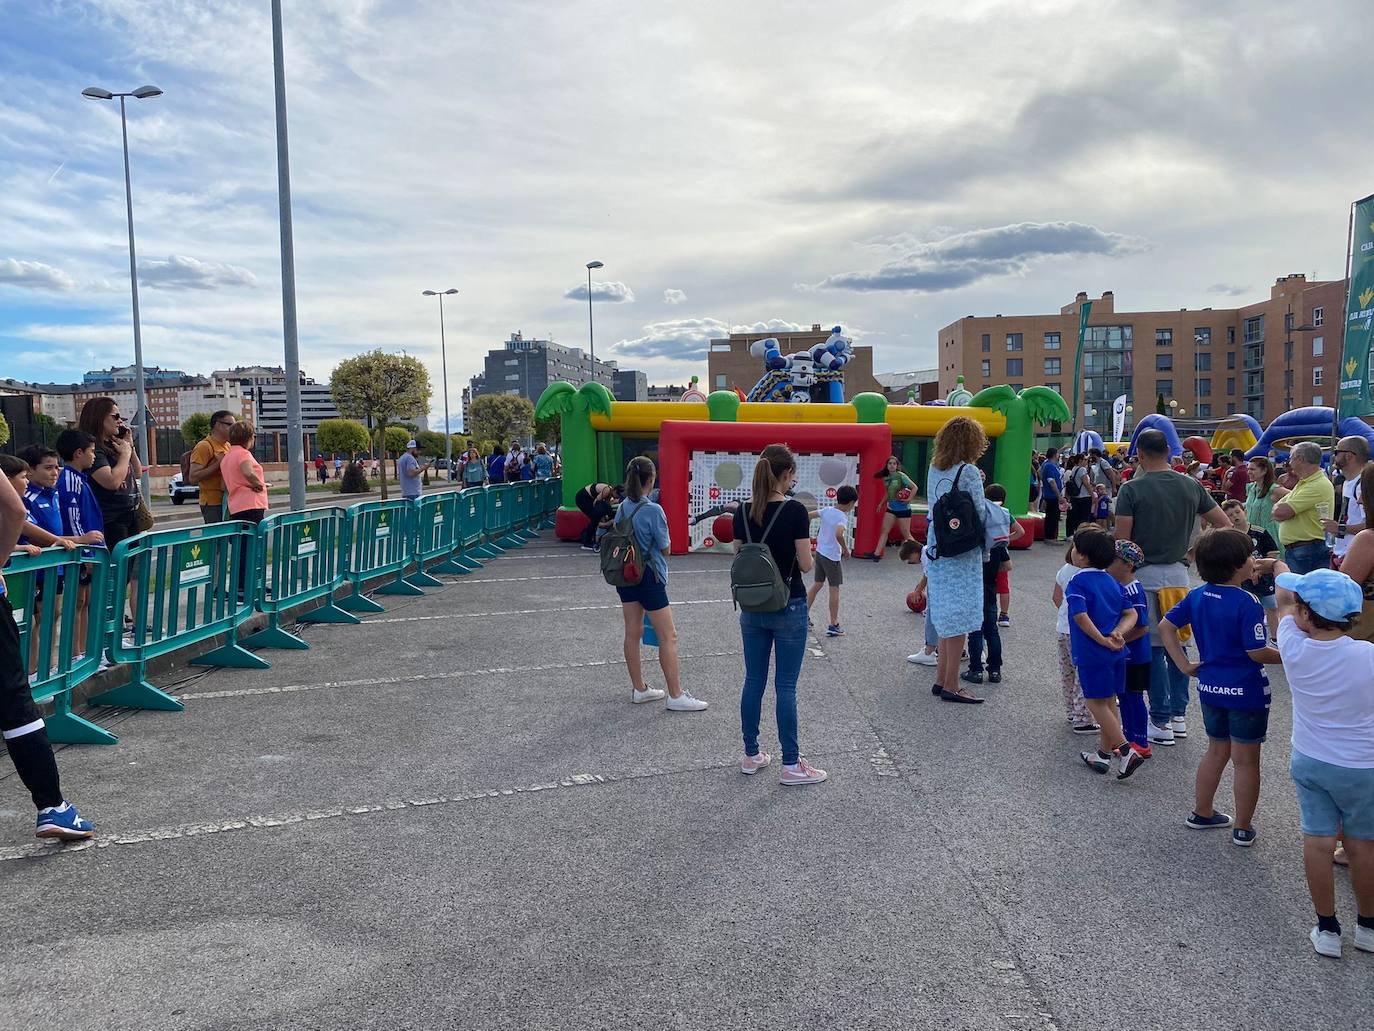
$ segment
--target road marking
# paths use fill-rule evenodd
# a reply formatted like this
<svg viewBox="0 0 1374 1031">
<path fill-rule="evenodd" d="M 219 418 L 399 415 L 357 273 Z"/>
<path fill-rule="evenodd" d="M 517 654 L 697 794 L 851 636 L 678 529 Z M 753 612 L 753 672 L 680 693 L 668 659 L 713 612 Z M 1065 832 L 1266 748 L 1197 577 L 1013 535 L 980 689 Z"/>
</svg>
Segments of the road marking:
<svg viewBox="0 0 1374 1031">
<path fill-rule="evenodd" d="M 467 584 L 521 582 L 551 580 L 576 579 L 601 579 L 600 572 L 584 574 L 566 574 L 496 578 L 458 578 L 451 582 Z M 709 570 L 676 570 L 671 574 L 674 578 L 682 576 L 699 575 L 707 575 L 722 576 L 723 570 L 707 569 Z"/>
<path fill-rule="evenodd" d="M 409 684 L 443 680 L 576 669 L 594 668 L 623 665 L 625 661 L 623 657 L 574 663 L 565 662 L 473 670 L 460 670 L 393 677 L 382 677 L 311 684 L 301 684 L 200 692 L 184 692 L 178 697 L 195 700 L 246 697 L 279 694 L 299 693 L 308 691 Z M 740 656 L 741 651 L 723 651 L 681 656 L 682 661 L 704 658 Z"/>
<path fill-rule="evenodd" d="M 450 613 L 435 615 L 408 617 L 376 618 L 365 618 L 361 621 L 365 624 L 381 624 L 473 618 L 602 610 L 619 610 L 622 606 L 618 603 L 600 605 L 562 606 L 555 608 L 515 610 L 468 613 Z M 708 604 L 718 604 L 729 602 L 730 598 L 713 599 L 673 601 L 672 606 Z M 334 626 L 345 627 L 345 624 L 317 624 L 320 628 Z"/>
</svg>

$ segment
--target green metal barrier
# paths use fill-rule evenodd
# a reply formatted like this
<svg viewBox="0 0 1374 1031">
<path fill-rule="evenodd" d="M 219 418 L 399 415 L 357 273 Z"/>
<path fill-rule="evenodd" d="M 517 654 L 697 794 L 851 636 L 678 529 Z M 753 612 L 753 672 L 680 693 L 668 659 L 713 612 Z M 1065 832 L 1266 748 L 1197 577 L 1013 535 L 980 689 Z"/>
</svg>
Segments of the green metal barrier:
<svg viewBox="0 0 1374 1031">
<path fill-rule="evenodd" d="M 413 504 L 405 499 L 356 503 L 347 509 L 344 579 L 352 585 L 352 592 L 338 602 L 339 607 L 352 612 L 375 613 L 385 611 L 384 606 L 362 595 L 362 584 L 369 579 L 395 573 L 395 580 L 378 588 L 375 593 L 411 596 L 423 595 L 422 589 L 405 581 L 404 572 L 410 561 L 410 525 Z"/>
<path fill-rule="evenodd" d="M 117 661 L 130 664 L 129 682 L 90 698 L 91 704 L 180 711 L 184 704 L 146 680 L 146 661 L 224 634 L 226 643 L 190 661 L 195 665 L 255 669 L 270 668 L 270 663 L 243 648 L 236 636 L 238 627 L 253 614 L 252 591 L 246 580 L 255 565 L 256 535 L 251 524 L 234 521 L 191 528 L 155 530 L 121 541 L 112 554 L 114 573 L 110 597 L 115 617 L 110 626 L 109 650 Z M 116 632 L 131 582 L 137 585 L 132 597 L 133 627 L 125 638 Z M 247 591 L 238 593 L 241 573 Z"/>
<path fill-rule="evenodd" d="M 85 547 L 72 550 L 54 546 L 35 556 L 15 554 L 4 567 L 6 590 L 19 631 L 20 655 L 33 658 L 36 668 L 30 684 L 34 702 L 52 702 L 54 712 L 44 720 L 49 740 L 63 743 L 114 744 L 116 736 L 71 711 L 71 691 L 97 671 L 104 648 L 105 621 L 104 606 L 109 575 L 109 556 L 103 548 Z M 86 630 L 84 653 L 75 652 L 80 630 Z M 77 587 L 83 570 L 90 576 L 90 584 Z"/>
<path fill-rule="evenodd" d="M 537 531 L 531 527 L 530 518 L 532 507 L 531 503 L 534 495 L 534 485 L 532 481 L 522 481 L 509 484 L 510 528 L 509 537 L 518 547 L 537 537 Z"/>
<path fill-rule="evenodd" d="M 460 543 L 460 508 L 461 492 L 449 490 L 425 495 L 418 499 L 414 512 L 412 549 L 417 571 L 406 578 L 411 582 L 426 586 L 442 586 L 443 582 L 432 576 L 432 572 L 461 574 L 470 570 L 456 561 L 454 554 Z M 426 573 L 425 563 L 440 560 Z"/>
<path fill-rule="evenodd" d="M 555 524 L 556 511 L 561 503 L 561 493 L 562 487 L 561 478 L 550 478 L 541 482 L 541 499 L 542 517 L 541 527 L 546 528 L 552 528 Z"/>
<path fill-rule="evenodd" d="M 463 572 L 470 572 L 484 567 L 477 557 L 492 557 L 497 553 L 484 551 L 483 538 L 485 511 L 485 487 L 474 487 L 462 491 L 457 502 L 459 522 L 458 536 L 459 550 L 454 557 L 456 563 L 463 567 Z"/>
<path fill-rule="evenodd" d="M 299 623 L 357 624 L 361 620 L 334 604 L 333 593 L 344 581 L 344 539 L 348 518 L 344 508 L 329 507 L 270 515 L 256 526 L 256 560 L 252 578 L 256 584 L 255 607 L 268 616 L 268 626 L 242 640 L 243 647 L 308 649 L 308 643 L 280 626 L 282 611 L 322 598 L 324 603 L 297 616 Z"/>
<path fill-rule="evenodd" d="M 484 546 L 489 557 L 495 557 L 509 548 L 522 546 L 523 542 L 513 542 L 507 537 L 511 524 L 511 516 L 509 502 L 510 484 L 490 484 L 485 489 L 484 534 Z"/>
</svg>

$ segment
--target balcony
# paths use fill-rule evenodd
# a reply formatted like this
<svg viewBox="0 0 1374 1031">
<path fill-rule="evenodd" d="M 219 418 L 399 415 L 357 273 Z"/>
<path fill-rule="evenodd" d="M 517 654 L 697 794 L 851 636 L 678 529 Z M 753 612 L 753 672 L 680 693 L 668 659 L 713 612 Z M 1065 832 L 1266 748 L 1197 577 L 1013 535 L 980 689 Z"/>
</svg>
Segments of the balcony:
<svg viewBox="0 0 1374 1031">
<path fill-rule="evenodd" d="M 1242 369 L 1248 371 L 1261 370 L 1264 366 L 1264 350 L 1262 345 L 1258 347 L 1252 347 L 1248 346 L 1243 350 L 1242 365 Z"/>
</svg>

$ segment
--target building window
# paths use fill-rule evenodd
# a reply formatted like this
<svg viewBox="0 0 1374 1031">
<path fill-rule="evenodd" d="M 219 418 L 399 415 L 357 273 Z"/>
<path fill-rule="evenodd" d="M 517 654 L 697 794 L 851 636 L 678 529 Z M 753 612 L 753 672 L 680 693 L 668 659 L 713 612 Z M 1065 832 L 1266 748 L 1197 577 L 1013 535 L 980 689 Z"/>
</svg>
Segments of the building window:
<svg viewBox="0 0 1374 1031">
<path fill-rule="evenodd" d="M 723 342 L 713 342 L 710 346 L 710 350 L 713 352 L 724 352 L 729 353 L 732 349 L 730 344 L 727 340 Z"/>
<path fill-rule="evenodd" d="M 982 353 L 990 353 L 990 334 L 981 334 L 981 342 L 980 349 Z"/>
<path fill-rule="evenodd" d="M 1312 315 L 1312 325 L 1319 327 L 1324 324 L 1324 312 L 1322 307 L 1314 307 Z"/>
<path fill-rule="evenodd" d="M 1023 389 L 1023 384 L 1019 383 L 1012 383 L 1007 385 L 1014 391 L 1019 392 Z"/>
<path fill-rule="evenodd" d="M 1227 415 L 1232 415 L 1236 414 L 1236 405 L 1233 403 L 1228 403 L 1226 407 L 1227 409 Z"/>
<path fill-rule="evenodd" d="M 1311 404 L 1318 407 L 1324 405 L 1324 396 L 1319 394 L 1314 394 L 1312 398 Z"/>
<path fill-rule="evenodd" d="M 718 389 L 722 389 L 727 388 L 727 378 L 726 374 L 718 373 L 715 378 L 715 387 Z"/>
<path fill-rule="evenodd" d="M 1155 342 L 1157 347 L 1168 347 L 1172 346 L 1173 338 L 1171 329 L 1156 329 L 1155 336 Z"/>
<path fill-rule="evenodd" d="M 1211 343 L 1211 327 L 1198 327 L 1194 329 L 1194 342 L 1196 347 L 1209 347 Z"/>
<path fill-rule="evenodd" d="M 1236 355 L 1234 351 L 1227 351 L 1227 364 L 1226 366 L 1227 370 L 1234 370 L 1236 367 Z"/>
<path fill-rule="evenodd" d="M 1019 333 L 1008 333 L 1006 336 L 1006 350 L 1010 352 L 1013 351 L 1021 351 L 1023 348 L 1023 334 Z"/>
<path fill-rule="evenodd" d="M 516 366 L 520 363 L 518 359 L 508 359 L 503 363 L 507 366 Z"/>
<path fill-rule="evenodd" d="M 1312 386 L 1317 387 L 1323 385 L 1323 370 L 1321 367 L 1317 367 L 1312 370 Z"/>
<path fill-rule="evenodd" d="M 1195 370 L 1200 372 L 1211 371 L 1211 353 L 1195 353 L 1194 358 L 1194 366 Z"/>
<path fill-rule="evenodd" d="M 1043 346 L 1044 350 L 1058 350 L 1061 346 L 1061 337 L 1059 332 L 1045 332 Z"/>
<path fill-rule="evenodd" d="M 1057 357 L 1044 359 L 1044 375 L 1059 375 L 1061 372 L 1061 359 Z"/>
<path fill-rule="evenodd" d="M 1264 339 L 1264 315 L 1248 318 L 1244 321 L 1244 343 L 1249 344 L 1262 343 Z"/>
<path fill-rule="evenodd" d="M 1234 396 L 1236 392 L 1236 381 L 1234 377 L 1228 377 L 1226 381 L 1227 396 Z"/>
<path fill-rule="evenodd" d="M 1009 376 L 1019 376 L 1023 374 L 1023 359 L 1006 359 L 1006 374 Z"/>
<path fill-rule="evenodd" d="M 1173 358 L 1172 354 L 1156 354 L 1156 371 L 1172 371 L 1173 367 Z"/>
<path fill-rule="evenodd" d="M 1169 379 L 1157 379 L 1155 383 L 1155 391 L 1157 395 L 1162 395 L 1168 398 L 1173 394 L 1173 382 L 1171 378 Z"/>
<path fill-rule="evenodd" d="M 1293 355 L 1293 345 L 1291 341 L 1286 341 L 1284 345 L 1284 358 L 1286 362 L 1291 362 Z"/>
<path fill-rule="evenodd" d="M 1293 369 L 1286 369 L 1284 376 L 1284 384 L 1285 390 L 1291 393 L 1293 387 L 1294 379 Z"/>
<path fill-rule="evenodd" d="M 980 373 L 983 378 L 987 378 L 991 376 L 990 367 L 991 364 L 989 359 L 983 359 L 980 363 Z"/>
<path fill-rule="evenodd" d="M 1051 390 L 1062 395 L 1061 383 L 1054 382 L 1045 384 L 1046 387 Z"/>
<path fill-rule="evenodd" d="M 1212 407 L 1210 403 L 1197 404 L 1197 416 L 1200 418 L 1211 418 L 1212 414 Z"/>
<path fill-rule="evenodd" d="M 506 375 L 505 379 L 508 381 L 514 381 L 520 379 L 520 374 L 516 373 Z"/>
<path fill-rule="evenodd" d="M 1320 336 L 1312 337 L 1312 357 L 1322 357 L 1324 353 L 1324 338 Z"/>
<path fill-rule="evenodd" d="M 1201 378 L 1196 381 L 1196 393 L 1198 397 L 1206 397 L 1211 395 L 1211 382 L 1210 378 Z"/>
<path fill-rule="evenodd" d="M 1236 331 L 1234 326 L 1227 326 L 1227 345 L 1234 345 L 1236 338 Z"/>
</svg>

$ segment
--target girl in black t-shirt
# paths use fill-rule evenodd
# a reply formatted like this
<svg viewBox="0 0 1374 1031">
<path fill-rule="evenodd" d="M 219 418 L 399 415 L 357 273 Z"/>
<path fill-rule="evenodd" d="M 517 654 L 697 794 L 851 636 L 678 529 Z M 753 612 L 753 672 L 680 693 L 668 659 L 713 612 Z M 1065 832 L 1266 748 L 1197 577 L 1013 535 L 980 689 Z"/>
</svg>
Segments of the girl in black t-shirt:
<svg viewBox="0 0 1374 1031">
<path fill-rule="evenodd" d="M 758 738 L 763 696 L 766 690 L 770 659 L 776 653 L 776 718 L 784 768 L 779 778 L 782 785 L 814 784 L 826 780 L 826 772 L 813 767 L 800 757 L 797 728 L 796 688 L 807 644 L 807 609 L 803 575 L 813 568 L 809 516 L 804 506 L 786 494 L 796 481 L 795 458 L 784 444 L 766 446 L 756 464 L 751 501 L 737 510 L 733 519 L 736 549 L 747 541 L 766 543 L 789 590 L 789 603 L 777 612 L 740 612 L 745 668 L 741 705 L 741 721 L 745 752 L 740 771 L 751 776 L 769 764 L 771 758 L 759 749 Z"/>
</svg>

